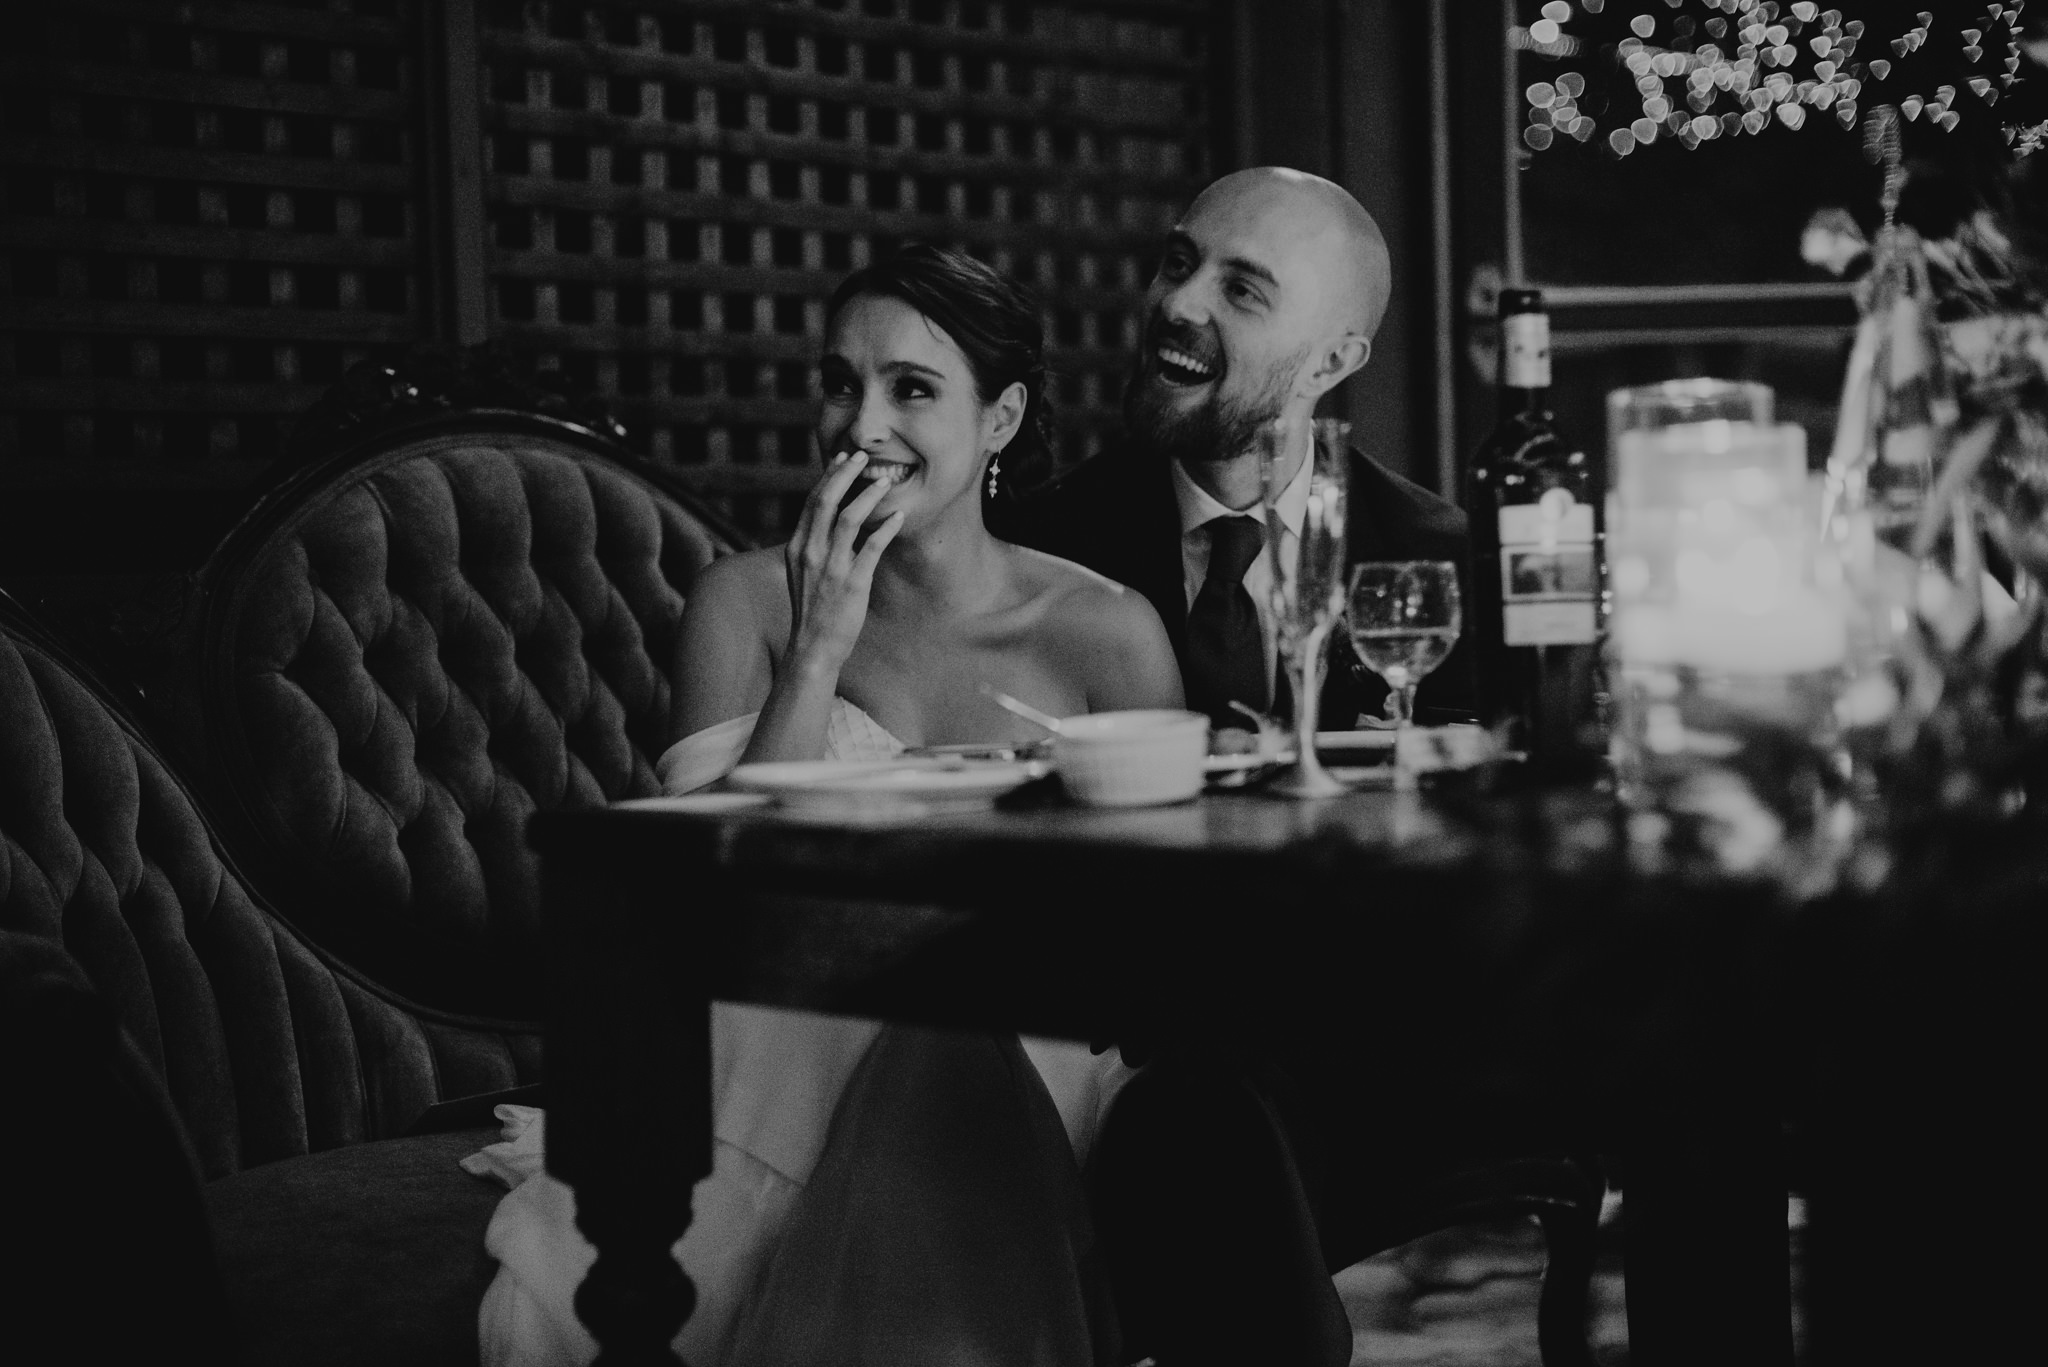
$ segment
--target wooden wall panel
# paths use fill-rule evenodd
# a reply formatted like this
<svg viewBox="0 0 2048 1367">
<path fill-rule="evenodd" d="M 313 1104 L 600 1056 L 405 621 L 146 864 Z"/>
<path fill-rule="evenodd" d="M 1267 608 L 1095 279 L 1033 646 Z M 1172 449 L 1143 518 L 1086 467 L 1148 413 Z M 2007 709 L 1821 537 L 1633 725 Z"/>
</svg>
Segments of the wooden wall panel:
<svg viewBox="0 0 2048 1367">
<path fill-rule="evenodd" d="M 973 0 L 841 0 L 598 7 L 558 1 L 485 5 L 482 44 L 491 326 L 598 389 L 638 445 L 731 500 L 736 517 L 764 537 L 784 529 L 819 468 L 809 429 L 825 299 L 842 276 L 910 236 L 959 244 L 1034 287 L 1046 305 L 1062 460 L 1077 460 L 1099 442 L 1117 407 L 1147 255 L 1209 169 L 1210 7 L 1202 0 L 1100 0 L 1096 3 L 988 4 Z"/>
<path fill-rule="evenodd" d="M 196 0 L 175 6 L 130 0 L 67 0 L 10 16 L 0 57 L 0 155 L 0 462 L 134 461 L 144 483 L 153 462 L 260 462 L 274 455 L 291 417 L 372 347 L 419 336 L 419 215 L 414 157 L 418 126 L 410 0 L 344 0 L 315 4 Z"/>
<path fill-rule="evenodd" d="M 1036 288 L 1046 305 L 1063 461 L 1093 450 L 1114 418 L 1150 250 L 1212 168 L 1215 0 L 627 0 L 67 0 L 0 19 L 0 497 L 27 488 L 92 501 L 109 489 L 236 489 L 277 453 L 290 421 L 351 364 L 382 345 L 493 335 L 597 392 L 644 451 L 685 469 L 761 536 L 777 534 L 818 471 L 810 433 L 824 299 L 843 274 L 912 235 L 961 244 Z"/>
</svg>

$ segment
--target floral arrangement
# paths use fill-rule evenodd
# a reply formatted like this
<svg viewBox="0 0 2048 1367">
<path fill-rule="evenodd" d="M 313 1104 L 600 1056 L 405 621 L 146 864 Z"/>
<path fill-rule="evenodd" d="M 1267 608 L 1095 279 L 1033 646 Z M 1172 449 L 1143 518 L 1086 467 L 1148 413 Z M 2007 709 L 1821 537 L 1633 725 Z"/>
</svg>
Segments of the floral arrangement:
<svg viewBox="0 0 2048 1367">
<path fill-rule="evenodd" d="M 1923 565 L 1946 565 L 1949 590 L 1921 603 L 1913 645 L 1900 662 L 1909 701 L 1892 730 L 1890 786 L 1896 801 L 1922 801 L 1945 809 L 2042 812 L 2048 805 L 2048 521 L 2048 317 L 2037 294 L 2025 309 L 2011 306 L 2031 293 L 1995 220 L 1980 215 L 1948 241 L 1926 244 L 1931 289 L 1947 304 L 1973 310 L 1944 324 L 1938 363 L 1953 394 L 1953 414 L 1935 454 L 1936 481 L 1922 508 L 1909 549 Z"/>
<path fill-rule="evenodd" d="M 1874 602 L 1905 609 L 1911 625 L 1883 666 L 1888 702 L 1866 719 L 1882 723 L 1881 743 L 1870 751 L 1892 804 L 1906 812 L 1938 810 L 2000 815 L 2048 810 L 2048 447 L 2048 271 L 2015 242 L 2000 214 L 1982 206 L 1956 216 L 1944 236 L 1928 238 L 1895 220 L 1908 174 L 1896 134 L 1899 115 L 1887 107 L 1874 112 L 1869 130 L 1872 156 L 1886 166 L 1885 223 L 1872 244 L 1841 210 L 1817 215 L 1807 234 L 1807 257 L 1843 274 L 1869 264 L 1856 289 L 1864 318 L 1850 362 L 1829 473 L 1831 500 L 1860 508 L 1897 532 L 1898 572 L 1872 574 L 1866 588 Z"/>
</svg>

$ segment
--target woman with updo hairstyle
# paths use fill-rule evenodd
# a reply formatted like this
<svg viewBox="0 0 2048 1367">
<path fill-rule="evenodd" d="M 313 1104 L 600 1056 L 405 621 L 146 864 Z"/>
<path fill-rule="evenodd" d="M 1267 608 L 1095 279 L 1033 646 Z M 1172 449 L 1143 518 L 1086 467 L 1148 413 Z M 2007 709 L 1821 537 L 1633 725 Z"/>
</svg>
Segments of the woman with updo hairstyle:
<svg viewBox="0 0 2048 1367">
<path fill-rule="evenodd" d="M 983 485 L 989 499 L 1013 497 L 1015 490 L 1033 487 L 1050 474 L 1052 427 L 1043 344 L 1043 322 L 1034 301 L 1019 288 L 973 257 L 921 242 L 911 242 L 881 263 L 857 270 L 838 287 L 827 306 L 827 327 L 847 302 L 865 293 L 899 299 L 943 329 L 959 348 L 975 376 L 983 402 L 993 402 L 1012 382 L 1024 385 L 1028 401 L 1015 437 L 1000 455 L 1000 474 Z"/>
<path fill-rule="evenodd" d="M 673 743 L 658 765 L 666 793 L 692 793 L 744 761 L 889 759 L 910 747 L 1025 744 L 1042 737 L 983 695 L 985 683 L 1056 715 L 1182 705 L 1180 678 L 1163 626 L 1145 598 L 1072 563 L 998 539 L 985 510 L 1010 481 L 1039 479 L 1048 455 L 1042 324 L 1029 296 L 987 266 L 953 249 L 914 243 L 848 277 L 828 302 L 816 433 L 824 470 L 786 545 L 726 557 L 701 572 L 684 612 L 674 673 Z M 693 1190 L 694 1221 L 675 1254 L 698 1291 L 697 1307 L 673 1345 L 693 1367 L 933 1367 L 1109 1367 L 1119 1347 L 1077 1173 L 1123 1067 L 1074 1044 L 889 1025 L 720 1003 L 713 1007 L 714 1169 Z M 519 1181 L 493 1218 L 486 1247 L 501 1263 L 481 1314 L 484 1367 L 582 1367 L 596 1352 L 572 1305 L 592 1251 L 574 1227 L 573 1194 L 540 1171 L 540 1128 L 488 1150 L 490 1168 Z"/>
</svg>

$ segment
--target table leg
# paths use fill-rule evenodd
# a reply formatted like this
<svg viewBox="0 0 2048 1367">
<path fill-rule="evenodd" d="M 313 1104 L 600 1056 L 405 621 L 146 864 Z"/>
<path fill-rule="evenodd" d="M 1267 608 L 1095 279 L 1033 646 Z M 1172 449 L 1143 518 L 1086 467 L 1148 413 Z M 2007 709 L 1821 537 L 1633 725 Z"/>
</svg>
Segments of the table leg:
<svg viewBox="0 0 2048 1367">
<path fill-rule="evenodd" d="M 548 1171 L 575 1189 L 578 1227 L 597 1251 L 597 1259 L 575 1298 L 576 1311 L 600 1345 L 597 1367 L 639 1367 L 678 1364 L 669 1344 L 695 1307 L 696 1292 L 670 1252 L 690 1224 L 692 1188 L 711 1168 L 710 1001 L 700 972 L 703 955 L 690 953 L 691 897 L 631 869 L 586 870 L 557 857 L 544 870 L 544 915 L 550 955 L 550 1010 L 545 1057 L 549 1107 L 546 1147 Z"/>
<path fill-rule="evenodd" d="M 1662 1108 L 1642 1118 L 1623 1166 L 1625 1282 L 1632 1367 L 1790 1366 L 1792 1353 L 1785 1176 L 1778 1122 L 1768 1113 L 1718 1110 L 1709 1105 Z"/>
<path fill-rule="evenodd" d="M 2039 1359 L 2042 1286 L 2048 1282 L 2048 1197 L 2039 1179 L 2043 1146 L 2038 1112 L 2045 1020 L 2039 968 L 2048 958 L 2042 875 L 1974 881 L 1949 872 L 1955 891 L 1941 889 L 1943 869 L 1930 861 L 1929 884 L 1883 930 L 1899 939 L 1868 959 L 1849 959 L 1823 988 L 1821 1019 L 1827 1042 L 1812 1133 L 1809 1285 L 1811 1361 L 1819 1367 L 2016 1363 Z"/>
<path fill-rule="evenodd" d="M 696 1291 L 671 1254 L 674 1238 L 665 1219 L 643 1219 L 641 1202 L 596 1198 L 591 1183 L 578 1188 L 578 1227 L 600 1253 L 573 1301 L 578 1315 L 601 1345 L 595 1367 L 676 1367 L 679 1361 L 669 1344 L 695 1308 Z M 680 1227 L 687 1228 L 687 1208 Z"/>
</svg>

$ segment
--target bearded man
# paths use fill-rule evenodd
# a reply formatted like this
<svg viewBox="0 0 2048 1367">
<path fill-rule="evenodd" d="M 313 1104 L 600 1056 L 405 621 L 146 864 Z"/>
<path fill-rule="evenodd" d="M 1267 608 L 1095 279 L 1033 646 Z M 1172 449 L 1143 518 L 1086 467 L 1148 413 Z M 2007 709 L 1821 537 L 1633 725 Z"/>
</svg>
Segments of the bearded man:
<svg viewBox="0 0 2048 1367">
<path fill-rule="evenodd" d="M 1170 234 L 1147 296 L 1141 345 L 1125 395 L 1126 446 L 1093 458 L 1038 495 L 992 505 L 990 523 L 999 536 L 1074 560 L 1143 593 L 1161 615 L 1180 661 L 1188 704 L 1223 726 L 1247 726 L 1233 700 L 1263 713 L 1292 710 L 1278 676 L 1257 433 L 1275 418 L 1293 419 L 1302 432 L 1319 399 L 1366 363 L 1391 287 L 1386 243 L 1372 217 L 1341 186 L 1285 168 L 1257 168 L 1227 175 L 1204 190 Z M 1348 540 L 1351 560 L 1465 560 L 1465 520 L 1456 506 L 1352 451 Z M 1348 728 L 1361 716 L 1381 716 L 1388 690 L 1354 656 L 1339 632 L 1328 663 L 1320 716 L 1326 726 Z M 1451 720 L 1476 706 L 1470 651 L 1461 645 L 1422 685 L 1418 719 Z M 1296 558 L 1309 476 L 1306 441 L 1283 470 L 1281 556 Z"/>
<path fill-rule="evenodd" d="M 1267 167 L 1230 174 L 1204 190 L 1169 236 L 1147 300 L 1143 339 L 1126 394 L 1127 446 L 1090 460 L 1039 496 L 992 504 L 997 534 L 1079 562 L 1143 592 L 1168 626 L 1191 704 L 1223 725 L 1245 725 L 1233 700 L 1263 712 L 1289 710 L 1278 695 L 1257 431 L 1275 418 L 1308 419 L 1318 399 L 1365 364 L 1391 288 L 1387 246 L 1371 216 L 1341 187 L 1298 171 Z M 1130 1358 L 1152 1355 L 1159 1367 L 1339 1367 L 1351 1359 L 1351 1331 L 1330 1275 L 1377 1248 L 1407 1185 L 1442 1152 L 1437 1140 L 1388 1117 L 1433 1113 L 1394 1074 L 1370 1003 L 1306 1003 L 1298 1019 L 1258 1023 L 1229 1043 L 1168 1041 L 1114 1101 L 1090 1165 L 1099 1228 Z M 1351 452 L 1348 549 L 1354 560 L 1465 560 L 1465 519 L 1455 505 Z M 1331 660 L 1319 715 L 1334 727 L 1382 712 L 1386 686 L 1352 662 L 1347 642 Z M 1475 692 L 1469 653 L 1461 646 L 1424 684 L 1420 702 L 1438 713 L 1470 711 Z M 1304 443 L 1285 466 L 1280 555 L 1296 557 L 1309 476 Z"/>
</svg>

